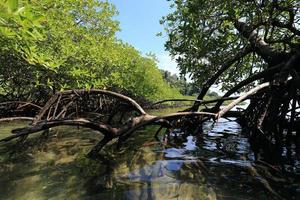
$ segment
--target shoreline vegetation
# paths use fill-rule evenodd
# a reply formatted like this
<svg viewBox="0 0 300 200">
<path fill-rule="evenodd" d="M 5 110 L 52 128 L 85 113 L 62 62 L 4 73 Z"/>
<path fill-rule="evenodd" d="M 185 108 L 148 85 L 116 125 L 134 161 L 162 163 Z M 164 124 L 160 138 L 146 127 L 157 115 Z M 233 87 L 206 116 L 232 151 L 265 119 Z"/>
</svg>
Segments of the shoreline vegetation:
<svg viewBox="0 0 300 200">
<path fill-rule="evenodd" d="M 143 99 L 150 102 L 154 102 L 160 99 L 177 98 L 183 98 L 182 88 L 189 84 L 176 76 L 172 83 L 167 80 L 167 72 L 162 72 L 158 69 L 156 56 L 151 53 L 144 55 L 129 44 L 122 41 L 115 36 L 120 29 L 119 22 L 113 19 L 119 13 L 112 3 L 93 0 L 89 1 L 80 1 L 72 0 L 62 1 L 54 0 L 28 1 L 8 0 L 0 2 L 0 64 L 0 101 L 28 101 L 42 105 L 56 92 L 70 89 L 81 88 L 89 89 L 93 88 L 111 90 L 138 99 Z"/>
<path fill-rule="evenodd" d="M 158 69 L 157 59 L 152 52 L 144 55 L 131 45 L 119 39 L 116 34 L 120 29 L 119 22 L 114 19 L 118 12 L 115 6 L 107 1 L 91 0 L 5 0 L 0 2 L 0 122 L 12 119 L 33 119 L 26 127 L 13 129 L 11 135 L 0 140 L 0 143 L 16 140 L 12 151 L 24 145 L 31 134 L 40 133 L 42 137 L 48 134 L 51 128 L 67 125 L 92 129 L 91 133 L 104 136 L 97 139 L 86 156 L 95 160 L 103 158 L 106 148 L 113 144 L 119 149 L 147 126 L 158 125 L 155 134 L 151 136 L 163 144 L 175 142 L 179 137 L 181 146 L 188 136 L 198 137 L 196 146 L 201 146 L 207 141 L 203 140 L 203 125 L 212 122 L 212 127 L 218 123 L 220 118 L 224 118 L 231 122 L 231 118 L 241 126 L 243 135 L 247 137 L 252 152 L 253 162 L 265 162 L 274 173 L 266 173 L 266 179 L 260 182 L 273 199 L 284 199 L 271 184 L 287 187 L 293 186 L 293 195 L 299 195 L 299 180 L 300 140 L 300 31 L 298 26 L 300 19 L 300 5 L 297 0 L 279 1 L 223 1 L 170 0 L 171 12 L 160 21 L 167 35 L 166 48 L 176 61 L 181 74 L 178 76 L 166 71 Z M 166 113 L 160 112 L 156 115 L 145 110 L 151 108 L 174 108 L 178 108 L 176 112 Z M 226 93 L 222 97 L 210 90 L 214 84 L 221 84 Z M 252 166 L 251 175 L 257 178 L 257 166 Z M 245 109 L 235 107 L 246 100 Z M 221 138 L 219 148 L 225 145 Z M 186 80 L 186 74 L 192 82 Z M 274 174 L 280 174 L 279 180 Z M 162 135 L 161 141 L 158 135 Z"/>
</svg>

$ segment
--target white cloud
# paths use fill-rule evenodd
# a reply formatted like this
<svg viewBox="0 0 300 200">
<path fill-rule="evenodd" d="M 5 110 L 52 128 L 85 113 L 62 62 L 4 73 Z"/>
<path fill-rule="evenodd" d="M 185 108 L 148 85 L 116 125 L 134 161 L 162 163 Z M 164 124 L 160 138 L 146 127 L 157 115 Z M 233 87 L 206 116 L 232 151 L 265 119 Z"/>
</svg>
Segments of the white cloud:
<svg viewBox="0 0 300 200">
<path fill-rule="evenodd" d="M 157 55 L 158 62 L 159 60 L 158 67 L 161 69 L 166 70 L 172 73 L 172 74 L 176 74 L 179 75 L 179 71 L 177 67 L 177 64 L 174 58 L 173 60 L 172 57 L 166 53 L 163 54 L 161 54 Z"/>
</svg>

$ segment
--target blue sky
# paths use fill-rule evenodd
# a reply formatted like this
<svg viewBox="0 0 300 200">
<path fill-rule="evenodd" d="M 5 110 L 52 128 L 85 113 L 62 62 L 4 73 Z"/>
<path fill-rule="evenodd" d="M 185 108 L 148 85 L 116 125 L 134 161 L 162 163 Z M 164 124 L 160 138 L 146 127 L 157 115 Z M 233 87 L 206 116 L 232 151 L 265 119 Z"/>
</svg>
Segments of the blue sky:
<svg viewBox="0 0 300 200">
<path fill-rule="evenodd" d="M 170 12 L 169 6 L 169 2 L 166 0 L 109 0 L 109 2 L 113 3 L 116 7 L 120 14 L 116 18 L 120 23 L 121 31 L 117 33 L 117 37 L 125 42 L 129 43 L 137 49 L 144 54 L 151 52 L 155 53 L 159 61 L 159 68 L 165 69 L 174 73 L 178 73 L 176 62 L 172 60 L 168 53 L 164 49 L 164 44 L 167 39 L 165 35 L 160 37 L 156 36 L 156 34 L 163 31 L 163 27 L 159 24 L 159 20 Z"/>
</svg>

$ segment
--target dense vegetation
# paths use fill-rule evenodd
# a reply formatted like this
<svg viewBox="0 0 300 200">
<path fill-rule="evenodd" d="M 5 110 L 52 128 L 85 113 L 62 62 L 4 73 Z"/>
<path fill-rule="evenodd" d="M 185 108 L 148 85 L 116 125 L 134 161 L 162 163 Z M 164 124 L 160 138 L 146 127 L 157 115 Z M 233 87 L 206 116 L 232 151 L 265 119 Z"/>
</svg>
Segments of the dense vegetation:
<svg viewBox="0 0 300 200">
<path fill-rule="evenodd" d="M 286 160 L 294 164 L 300 157 L 300 64 L 300 5 L 299 0 L 254 0 L 250 1 L 240 0 L 229 1 L 219 0 L 212 1 L 200 0 L 171 0 L 172 13 L 164 17 L 161 22 L 165 27 L 168 38 L 165 46 L 177 60 L 182 74 L 189 74 L 198 85 L 201 90 L 198 96 L 198 101 L 188 110 L 197 112 L 203 98 L 213 84 L 221 83 L 225 92 L 224 98 L 228 97 L 233 94 L 249 90 L 249 88 L 255 87 L 238 99 L 250 98 L 250 105 L 244 111 L 232 111 L 226 115 L 237 117 L 247 132 L 256 156 L 263 152 L 262 158 L 273 164 Z M 224 100 L 220 100 L 213 107 L 205 110 L 218 113 Z"/>
<path fill-rule="evenodd" d="M 299 183 L 300 137 L 300 5 L 299 0 L 217 0 L 213 1 L 199 0 L 171 0 L 172 13 L 161 19 L 168 36 L 166 47 L 178 62 L 182 78 L 157 69 L 154 55 L 143 56 L 131 46 L 117 39 L 115 35 L 119 28 L 118 22 L 112 19 L 118 13 L 112 4 L 106 2 L 91 0 L 82 1 L 76 0 L 61 1 L 56 0 L 28 1 L 6 0 L 0 4 L 0 60 L 0 93 L 5 99 L 47 100 L 50 94 L 60 90 L 79 88 L 87 88 L 91 90 L 74 90 L 55 93 L 43 107 L 32 104 L 39 112 L 31 114 L 32 123 L 26 127 L 12 130 L 12 135 L 0 140 L 3 143 L 20 137 L 19 143 L 23 143 L 30 134 L 58 126 L 67 125 L 88 127 L 102 133 L 103 137 L 87 154 L 92 158 L 100 158 L 99 152 L 115 142 L 119 148 L 138 130 L 149 125 L 160 125 L 155 134 L 159 144 L 165 144 L 164 148 L 174 147 L 170 141 L 182 146 L 189 136 L 194 136 L 196 146 L 200 146 L 207 142 L 203 135 L 207 134 L 219 143 L 211 149 L 221 155 L 230 154 L 229 161 L 221 164 L 232 164 L 232 159 L 237 159 L 240 166 L 257 179 L 259 171 L 264 171 L 267 180 L 259 178 L 261 183 L 275 199 L 282 199 L 281 195 L 271 188 L 270 183 L 298 194 L 298 188 L 293 186 Z M 251 153 L 251 170 L 248 171 L 247 155 L 243 153 L 236 157 L 231 153 L 233 148 L 245 148 L 246 142 L 227 146 L 223 138 L 218 139 L 218 135 L 222 135 L 230 141 L 234 141 L 239 135 L 230 135 L 225 129 L 219 134 L 210 135 L 203 124 L 209 121 L 217 122 L 222 116 L 230 121 L 234 118 L 242 127 L 242 134 L 247 135 L 255 161 Z M 171 101 L 178 102 L 194 102 L 193 106 L 179 112 L 158 116 L 149 114 L 131 98 L 120 94 L 93 88 L 102 88 L 124 93 L 137 99 L 141 97 L 150 100 L 163 99 L 198 94 L 197 100 L 182 99 L 160 101 L 154 105 Z M 220 98 L 206 101 L 204 99 L 212 85 L 219 82 L 227 92 Z M 2 103 L 3 110 L 0 114 L 3 121 L 19 119 L 16 111 L 11 119 L 7 114 L 11 109 Z M 246 99 L 250 102 L 245 109 L 231 109 Z M 30 103 L 18 101 L 16 108 L 23 108 Z M 185 81 L 186 74 L 190 76 L 193 83 Z M 164 131 L 163 140 L 156 136 Z M 224 106 L 224 101 L 232 100 L 229 104 Z M 263 163 L 263 168 L 259 169 L 258 163 Z M 235 93 L 239 93 L 239 97 L 231 97 Z M 267 172 L 266 167 L 272 169 Z"/>
<path fill-rule="evenodd" d="M 182 74 L 189 74 L 194 82 L 195 81 L 202 90 L 199 99 L 203 97 L 212 84 L 222 83 L 223 89 L 228 89 L 239 83 L 239 82 L 288 60 L 295 52 L 299 51 L 300 33 L 299 26 L 300 16 L 299 12 L 300 8 L 299 0 L 258 0 L 250 1 L 238 0 L 230 1 L 218 0 L 214 1 L 196 0 L 172 0 L 171 5 L 173 12 L 163 18 L 161 22 L 165 27 L 166 32 L 168 36 L 168 40 L 165 45 L 172 55 L 176 56 L 178 64 Z M 267 80 L 271 80 L 273 76 L 269 76 Z"/>
<path fill-rule="evenodd" d="M 156 61 L 149 56 L 143 56 L 133 47 L 116 38 L 116 33 L 119 29 L 118 22 L 113 18 L 117 13 L 116 7 L 105 1 L 89 0 L 85 1 L 73 0 L 62 1 L 58 0 L 6 0 L 0 2 L 0 95 L 5 99 L 46 101 L 51 94 L 57 91 L 76 88 L 98 88 L 107 89 L 150 100 L 179 97 L 181 96 L 178 90 L 165 83 L 157 67 Z"/>
</svg>

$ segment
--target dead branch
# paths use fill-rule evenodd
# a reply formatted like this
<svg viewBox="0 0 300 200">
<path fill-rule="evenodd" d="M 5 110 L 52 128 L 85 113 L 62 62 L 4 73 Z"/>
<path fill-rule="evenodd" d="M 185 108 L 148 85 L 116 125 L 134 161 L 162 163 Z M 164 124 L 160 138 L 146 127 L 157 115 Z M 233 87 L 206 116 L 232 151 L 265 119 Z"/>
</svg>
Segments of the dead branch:
<svg viewBox="0 0 300 200">
<path fill-rule="evenodd" d="M 123 141 L 128 137 L 135 131 L 144 126 L 148 125 L 152 123 L 162 124 L 166 124 L 166 120 L 170 120 L 183 117 L 198 116 L 205 116 L 216 117 L 216 114 L 212 113 L 202 112 L 182 112 L 180 113 L 175 113 L 162 116 L 154 116 L 147 114 L 136 117 L 129 121 L 123 126 L 119 128 L 114 128 L 109 125 L 100 123 L 96 123 L 82 118 L 75 119 L 53 120 L 48 120 L 40 121 L 27 127 L 13 130 L 14 135 L 4 138 L 0 142 L 6 142 L 16 138 L 26 136 L 33 133 L 48 129 L 54 127 L 64 125 L 81 126 L 93 129 L 98 131 L 102 133 L 105 137 L 100 142 L 95 145 L 90 154 L 94 154 L 97 150 L 97 152 L 108 142 L 114 138 L 119 137 Z"/>
<path fill-rule="evenodd" d="M 140 112 L 140 114 L 146 114 L 146 113 L 142 107 L 134 100 L 131 98 L 121 94 L 114 92 L 105 90 L 97 89 L 88 89 L 90 90 L 83 89 L 79 89 L 79 90 L 68 90 L 56 93 L 59 95 L 64 94 L 62 95 L 67 95 L 72 94 L 76 91 L 76 94 L 80 95 L 85 94 L 107 94 L 108 96 L 112 96 L 124 101 L 129 102 L 136 110 Z"/>
<path fill-rule="evenodd" d="M 0 122 L 14 121 L 17 120 L 27 120 L 31 121 L 35 118 L 29 117 L 10 117 L 8 118 L 0 118 Z"/>
<path fill-rule="evenodd" d="M 261 84 L 250 90 L 243 95 L 239 97 L 239 98 L 235 100 L 225 107 L 220 110 L 217 114 L 217 117 L 216 118 L 218 119 L 224 115 L 224 114 L 230 110 L 239 103 L 244 100 L 249 96 L 254 94 L 258 91 L 264 88 L 269 86 L 271 84 L 268 82 Z"/>
<path fill-rule="evenodd" d="M 94 89 L 88 90 L 83 89 L 79 90 L 70 90 L 57 93 L 51 97 L 40 112 L 36 116 L 33 122 L 33 124 L 46 119 L 51 120 L 57 119 L 70 118 L 70 115 L 66 113 L 76 113 L 76 118 L 83 117 L 87 117 L 84 114 L 93 112 L 107 116 L 112 116 L 106 121 L 101 121 L 105 123 L 109 123 L 116 114 L 124 112 L 124 108 L 128 110 L 135 111 L 140 115 L 146 114 L 142 107 L 132 99 L 128 97 L 114 92 L 103 90 L 98 89 Z M 120 102 L 121 108 L 116 108 L 119 104 Z M 110 112 L 115 112 L 114 115 Z M 88 97 L 91 96 L 91 98 Z"/>
<path fill-rule="evenodd" d="M 133 120 L 133 122 L 124 127 L 119 131 L 118 135 L 120 135 L 120 140 L 122 140 L 124 141 L 130 136 L 137 130 L 143 127 L 152 123 L 160 123 L 162 119 L 163 120 L 170 120 L 183 117 L 202 116 L 206 116 L 214 118 L 216 117 L 216 114 L 215 113 L 203 112 L 180 112 L 178 113 L 174 113 L 166 115 L 160 116 L 147 115 L 139 117 Z"/>
</svg>

